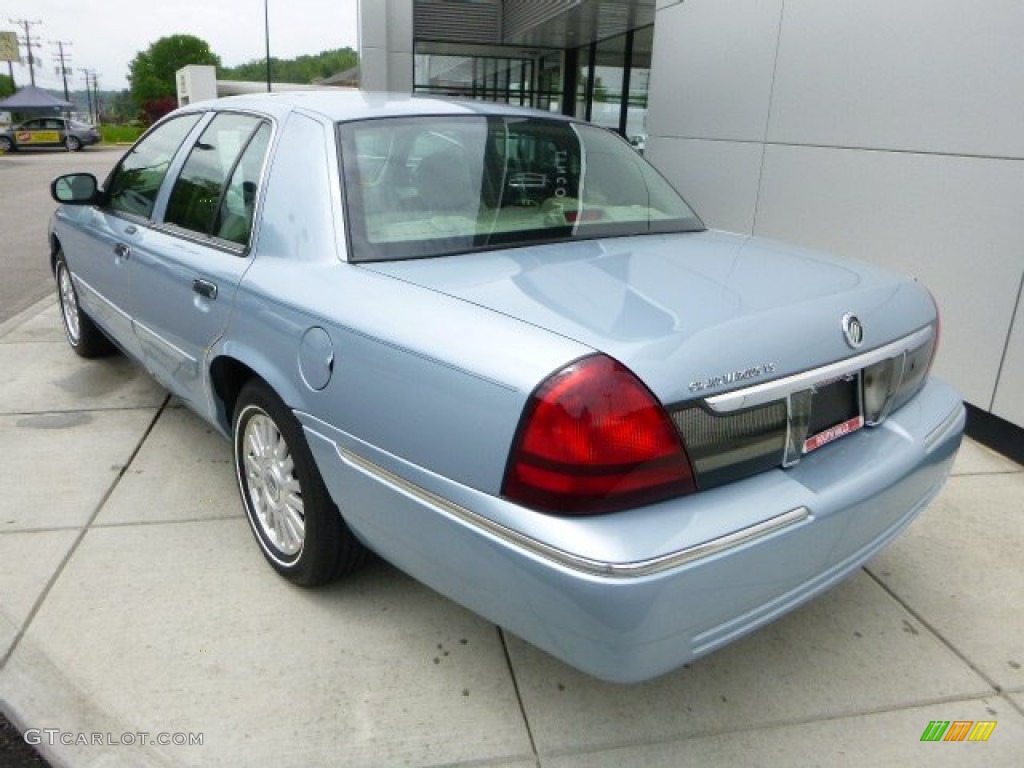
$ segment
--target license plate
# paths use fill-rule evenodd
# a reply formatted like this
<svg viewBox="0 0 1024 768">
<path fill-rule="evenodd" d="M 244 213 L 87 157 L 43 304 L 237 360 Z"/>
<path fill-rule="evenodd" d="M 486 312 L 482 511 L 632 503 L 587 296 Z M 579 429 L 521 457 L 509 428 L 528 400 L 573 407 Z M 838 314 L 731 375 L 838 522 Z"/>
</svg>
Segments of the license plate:
<svg viewBox="0 0 1024 768">
<path fill-rule="evenodd" d="M 846 435 L 858 430 L 864 426 L 864 420 L 861 410 L 860 377 L 858 373 L 817 385 L 812 401 L 808 435 L 803 444 L 802 453 L 807 454 Z"/>
</svg>

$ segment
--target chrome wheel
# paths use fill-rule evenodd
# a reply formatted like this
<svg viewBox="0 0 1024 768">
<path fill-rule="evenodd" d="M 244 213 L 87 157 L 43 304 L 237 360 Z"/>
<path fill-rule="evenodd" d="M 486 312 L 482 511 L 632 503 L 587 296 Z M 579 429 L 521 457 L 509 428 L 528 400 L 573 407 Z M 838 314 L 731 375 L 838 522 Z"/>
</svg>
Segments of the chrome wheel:
<svg viewBox="0 0 1024 768">
<path fill-rule="evenodd" d="M 235 473 L 247 520 L 264 556 L 276 571 L 294 584 L 308 587 L 323 584 L 359 566 L 366 558 L 366 550 L 345 524 L 329 493 L 311 452 L 302 428 L 294 413 L 264 381 L 254 377 L 242 385 L 233 409 L 232 436 Z"/>
<path fill-rule="evenodd" d="M 257 410 L 246 418 L 241 446 L 244 472 L 244 482 L 252 517 L 269 543 L 283 555 L 290 558 L 301 552 L 305 538 L 305 512 L 302 491 L 291 450 L 276 424 L 264 411 Z"/>
<path fill-rule="evenodd" d="M 77 299 L 70 274 L 64 263 L 60 262 L 57 266 L 57 277 L 59 297 L 65 329 L 70 342 L 74 347 L 79 344 L 81 337 L 81 327 Z"/>
</svg>

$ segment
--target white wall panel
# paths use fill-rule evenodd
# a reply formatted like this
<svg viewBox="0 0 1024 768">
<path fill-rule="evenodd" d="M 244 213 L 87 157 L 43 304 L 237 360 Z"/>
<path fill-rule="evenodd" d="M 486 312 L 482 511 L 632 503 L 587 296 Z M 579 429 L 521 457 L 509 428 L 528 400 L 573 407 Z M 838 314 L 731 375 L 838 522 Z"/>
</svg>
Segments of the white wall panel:
<svg viewBox="0 0 1024 768">
<path fill-rule="evenodd" d="M 413 72 L 414 64 L 412 52 L 388 52 L 388 79 L 387 88 L 390 92 L 406 94 L 412 93 L 413 87 Z"/>
<path fill-rule="evenodd" d="M 764 141 L 782 0 L 689 0 L 658 11 L 656 18 L 649 100 L 648 127 L 653 135 L 692 138 L 715 138 L 745 141 Z"/>
<path fill-rule="evenodd" d="M 361 50 L 365 48 L 376 49 L 384 49 L 387 44 L 387 3 L 379 0 L 371 2 L 361 0 L 358 4 L 359 46 Z"/>
<path fill-rule="evenodd" d="M 1001 157 L 1024 158 L 1024 1 L 1010 0 L 786 0 L 768 138 L 772 142 L 864 148 L 876 148 Z M 690 34 L 716 33 L 713 27 L 704 25 Z M 735 53 L 736 58 L 747 59 L 746 43 Z M 739 11 L 741 3 L 727 2 L 720 4 Z M 749 54 L 760 58 L 762 46 L 756 46 Z"/>
<path fill-rule="evenodd" d="M 766 153 L 754 233 L 826 249 L 886 265 L 904 273 L 919 276 L 934 293 L 943 314 L 943 336 L 935 371 L 955 384 L 970 402 L 987 409 L 992 401 L 999 365 L 1016 300 L 1024 263 L 1024 218 L 1016 201 L 1024 200 L 1024 164 L 987 159 L 768 145 Z"/>
<path fill-rule="evenodd" d="M 994 402 L 992 413 L 1018 425 L 1024 426 L 1024 296 L 1021 296 L 1018 305 Z"/>
<path fill-rule="evenodd" d="M 376 0 L 372 2 L 359 2 L 360 89 L 368 91 L 378 91 L 411 92 L 412 88 L 413 11 L 412 0 Z"/>
<path fill-rule="evenodd" d="M 648 140 L 645 157 L 657 167 L 694 208 L 709 227 L 748 234 L 752 231 L 763 145 L 759 143 L 721 142 L 654 137 Z"/>
<path fill-rule="evenodd" d="M 413 49 L 413 5 L 412 0 L 388 0 L 386 40 L 389 53 L 403 52 L 412 53 Z"/>
<path fill-rule="evenodd" d="M 388 65 L 388 57 L 386 49 L 363 46 L 360 50 L 360 80 L 359 85 L 361 90 L 368 91 L 387 91 Z"/>
</svg>

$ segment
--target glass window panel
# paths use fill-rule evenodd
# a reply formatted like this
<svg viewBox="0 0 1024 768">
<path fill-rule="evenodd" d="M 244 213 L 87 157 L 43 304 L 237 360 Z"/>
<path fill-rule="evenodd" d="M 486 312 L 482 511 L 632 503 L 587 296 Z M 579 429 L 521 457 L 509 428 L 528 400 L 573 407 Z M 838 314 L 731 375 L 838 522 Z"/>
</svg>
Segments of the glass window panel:
<svg viewBox="0 0 1024 768">
<path fill-rule="evenodd" d="M 625 51 L 626 35 L 619 35 L 597 43 L 596 47 L 593 98 L 590 121 L 597 125 L 615 130 L 619 129 L 620 119 L 623 97 L 623 85 L 625 65 Z"/>
<path fill-rule="evenodd" d="M 160 125 L 133 147 L 113 172 L 107 184 L 108 203 L 113 210 L 146 218 L 150 217 L 161 185 L 171 161 L 185 138 L 201 117 L 201 113 L 195 113 L 172 119 Z"/>
<path fill-rule="evenodd" d="M 264 122 L 259 127 L 256 133 L 249 142 L 234 171 L 223 197 L 213 233 L 219 238 L 243 245 L 248 244 L 252 223 L 256 199 L 265 158 L 271 135 L 270 125 Z"/>
<path fill-rule="evenodd" d="M 227 178 L 239 153 L 260 122 L 259 118 L 243 114 L 221 113 L 212 120 L 193 147 L 171 192 L 164 221 L 201 234 L 211 234 Z"/>
<path fill-rule="evenodd" d="M 578 119 L 586 119 L 589 96 L 590 72 L 590 46 L 579 49 L 578 55 L 578 59 L 576 83 L 575 116 Z"/>
<path fill-rule="evenodd" d="M 588 124 L 542 118 L 465 116 L 357 121 L 340 125 L 346 201 L 354 261 L 418 258 L 537 243 L 701 229 L 702 225 L 686 204 L 658 173 L 615 134 Z"/>
<path fill-rule="evenodd" d="M 562 74 L 562 54 L 558 52 L 543 56 L 539 64 L 539 80 L 536 106 L 540 109 L 557 113 L 561 112 L 561 105 L 563 81 Z"/>
<path fill-rule="evenodd" d="M 647 112 L 651 59 L 653 44 L 653 25 L 635 30 L 632 53 L 632 65 L 630 77 L 626 127 L 626 137 L 636 148 L 642 151 L 645 147 L 647 136 Z"/>
</svg>

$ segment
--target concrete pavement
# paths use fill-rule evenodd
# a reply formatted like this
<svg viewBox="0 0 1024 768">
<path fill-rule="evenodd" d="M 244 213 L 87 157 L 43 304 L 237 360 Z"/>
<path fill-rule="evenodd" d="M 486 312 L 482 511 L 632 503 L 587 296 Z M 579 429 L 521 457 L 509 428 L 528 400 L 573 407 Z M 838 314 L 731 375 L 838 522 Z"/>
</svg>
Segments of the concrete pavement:
<svg viewBox="0 0 1024 768">
<path fill-rule="evenodd" d="M 123 358 L 81 361 L 66 347 L 55 303 L 45 300 L 0 325 L 0 696 L 0 708 L 21 728 L 39 737 L 41 751 L 56 766 L 616 766 L 909 766 L 1020 766 L 1024 748 L 1024 477 L 1022 467 L 968 440 L 943 494 L 896 543 L 839 587 L 772 626 L 664 678 L 643 685 L 617 686 L 591 680 L 432 592 L 379 560 L 349 579 L 315 592 L 291 587 L 267 567 L 247 527 L 233 483 L 229 445 Z M 932 720 L 997 722 L 986 743 L 920 742 Z"/>
</svg>

